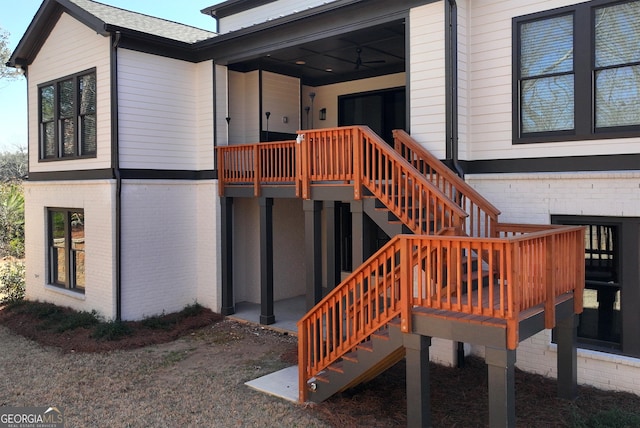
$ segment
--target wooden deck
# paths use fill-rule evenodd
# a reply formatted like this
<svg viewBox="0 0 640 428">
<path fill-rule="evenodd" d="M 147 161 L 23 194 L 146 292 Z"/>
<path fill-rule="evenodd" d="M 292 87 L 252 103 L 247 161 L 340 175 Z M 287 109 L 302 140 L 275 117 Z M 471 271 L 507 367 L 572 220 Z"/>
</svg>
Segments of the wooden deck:
<svg viewBox="0 0 640 428">
<path fill-rule="evenodd" d="M 415 235 L 396 236 L 348 277 L 298 322 L 300 399 L 306 401 L 307 381 L 340 360 L 391 322 L 399 319 L 401 332 L 481 344 L 514 351 L 520 340 L 546 328 L 554 328 L 560 311 L 562 318 L 581 312 L 584 283 L 584 228 L 563 226 L 507 224 L 498 222 L 499 211 L 404 132 L 397 130 L 393 148 L 365 127 L 350 127 L 301 131 L 296 141 L 235 146 L 219 148 L 220 195 L 231 194 L 252 197 L 268 194 L 321 200 L 318 189 L 330 188 L 344 200 L 374 197 Z"/>
</svg>

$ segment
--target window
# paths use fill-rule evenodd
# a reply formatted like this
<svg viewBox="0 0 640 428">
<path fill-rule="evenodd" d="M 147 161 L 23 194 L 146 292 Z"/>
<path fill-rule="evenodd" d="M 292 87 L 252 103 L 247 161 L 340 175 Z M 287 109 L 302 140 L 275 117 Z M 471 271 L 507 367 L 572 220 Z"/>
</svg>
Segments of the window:
<svg viewBox="0 0 640 428">
<path fill-rule="evenodd" d="M 514 124 L 514 142 L 521 143 L 623 137 L 640 135 L 640 52 L 637 48 L 640 43 L 640 0 L 618 2 L 597 0 L 514 19 Z"/>
<path fill-rule="evenodd" d="M 49 236 L 48 240 L 49 252 L 49 283 L 84 293 L 85 287 L 85 231 L 84 214 L 83 210 L 61 209 L 48 209 Z"/>
<path fill-rule="evenodd" d="M 581 347 L 636 356 L 640 356 L 640 338 L 635 331 L 640 318 L 636 309 L 640 301 L 640 276 L 637 266 L 640 249 L 640 243 L 637 238 L 640 232 L 640 219 L 634 218 L 584 217 L 552 216 L 552 222 L 558 224 L 585 225 L 585 287 L 583 303 L 584 310 L 580 317 L 578 329 L 578 340 Z"/>
<path fill-rule="evenodd" d="M 83 157 L 95 157 L 96 153 L 96 78 L 95 71 L 90 71 L 38 86 L 39 91 L 40 153 L 40 160 L 69 159 Z"/>
</svg>

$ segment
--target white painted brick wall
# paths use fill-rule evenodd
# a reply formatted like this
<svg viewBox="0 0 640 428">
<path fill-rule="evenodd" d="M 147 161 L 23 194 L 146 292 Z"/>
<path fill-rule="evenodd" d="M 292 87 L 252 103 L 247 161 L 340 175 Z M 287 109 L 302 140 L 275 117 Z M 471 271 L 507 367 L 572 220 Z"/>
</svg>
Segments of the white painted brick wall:
<svg viewBox="0 0 640 428">
<path fill-rule="evenodd" d="M 199 244 L 209 240 L 214 241 L 213 227 L 199 229 L 201 223 L 198 219 L 207 217 L 207 213 L 198 211 L 198 187 L 191 181 L 168 181 L 162 180 L 150 181 L 124 180 L 122 191 L 122 319 L 137 319 L 158 314 L 177 311 L 198 300 Z M 214 212 L 210 212 L 208 217 L 215 222 Z M 216 260 L 210 260 L 211 265 L 217 265 Z M 211 198 L 216 197 L 212 190 Z"/>
<path fill-rule="evenodd" d="M 640 217 L 640 172 L 611 172 L 532 173 L 467 175 L 466 180 L 502 212 L 500 222 L 509 222 L 548 224 L 552 215 L 619 216 Z M 610 390 L 625 390 L 640 394 L 640 359 L 578 349 L 578 383 Z M 551 345 L 551 332 L 547 330 L 521 342 L 518 349 L 516 365 L 523 370 L 551 377 L 557 377 L 555 345 Z M 483 355 L 485 349 L 473 347 L 472 354 Z"/>
<path fill-rule="evenodd" d="M 26 238 L 25 246 L 27 262 L 26 267 L 26 291 L 28 299 L 48 302 L 82 311 L 96 310 L 107 319 L 115 318 L 114 241 L 114 219 L 115 182 L 108 180 L 94 181 L 24 182 L 25 198 Z M 86 290 L 84 295 L 47 284 L 47 207 L 70 208 L 84 209 L 85 221 Z"/>
</svg>

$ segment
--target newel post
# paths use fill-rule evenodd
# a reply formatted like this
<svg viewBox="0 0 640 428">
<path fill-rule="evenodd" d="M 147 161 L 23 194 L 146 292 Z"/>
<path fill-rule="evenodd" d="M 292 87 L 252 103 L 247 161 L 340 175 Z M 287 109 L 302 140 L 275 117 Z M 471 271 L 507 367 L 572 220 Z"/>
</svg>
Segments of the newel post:
<svg viewBox="0 0 640 428">
<path fill-rule="evenodd" d="M 260 163 L 261 165 L 260 158 L 260 152 L 259 145 L 255 143 L 254 147 L 254 151 L 253 155 L 254 161 L 254 196 L 259 198 L 260 194 L 260 180 L 261 174 Z"/>
<path fill-rule="evenodd" d="M 307 368 L 308 366 L 309 357 L 307 345 L 308 338 L 306 324 L 303 320 L 298 323 L 298 382 L 298 386 L 299 390 L 298 399 L 300 403 L 306 403 L 308 396 L 307 386 L 308 374 Z"/>
<path fill-rule="evenodd" d="M 363 156 L 362 149 L 364 138 L 361 129 L 357 127 L 352 127 L 351 140 L 353 156 L 353 169 L 354 191 L 354 200 L 361 200 L 362 177 L 363 171 Z"/>
<path fill-rule="evenodd" d="M 301 197 L 304 199 L 310 199 L 310 184 L 309 157 L 310 147 L 309 149 L 310 142 L 309 133 L 304 133 L 299 135 L 296 141 L 300 148 L 299 172 L 300 172 L 299 178 L 301 182 L 301 188 L 302 192 Z"/>
<path fill-rule="evenodd" d="M 401 316 L 401 332 L 408 333 L 412 331 L 412 290 L 413 290 L 411 273 L 413 272 L 411 265 L 411 245 L 412 247 L 411 239 L 407 237 L 401 237 L 399 242 L 400 256 L 400 268 L 399 272 L 400 294 Z"/>
</svg>

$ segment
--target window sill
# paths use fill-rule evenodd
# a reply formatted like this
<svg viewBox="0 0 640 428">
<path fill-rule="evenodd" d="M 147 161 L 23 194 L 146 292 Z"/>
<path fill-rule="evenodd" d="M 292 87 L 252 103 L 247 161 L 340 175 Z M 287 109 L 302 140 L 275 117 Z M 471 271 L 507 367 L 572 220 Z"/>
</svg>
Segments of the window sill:
<svg viewBox="0 0 640 428">
<path fill-rule="evenodd" d="M 49 284 L 45 284 L 45 288 L 47 291 L 51 291 L 65 296 L 74 298 L 78 300 L 82 300 L 82 301 L 86 300 L 85 294 L 80 292 L 64 288 L 54 285 Z"/>
</svg>

